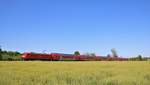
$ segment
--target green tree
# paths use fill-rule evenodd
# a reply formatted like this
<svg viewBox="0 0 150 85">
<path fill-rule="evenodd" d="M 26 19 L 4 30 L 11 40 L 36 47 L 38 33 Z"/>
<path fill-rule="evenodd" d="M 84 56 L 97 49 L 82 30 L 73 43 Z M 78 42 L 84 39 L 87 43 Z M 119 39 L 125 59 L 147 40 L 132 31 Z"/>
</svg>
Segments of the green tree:
<svg viewBox="0 0 150 85">
<path fill-rule="evenodd" d="M 80 55 L 80 52 L 79 51 L 75 51 L 74 54 L 74 55 L 78 55 L 76 56 Z"/>
<path fill-rule="evenodd" d="M 118 57 L 117 50 L 116 52 L 115 48 L 112 48 L 111 50 L 113 57 Z"/>
<path fill-rule="evenodd" d="M 0 60 L 4 59 L 2 57 L 2 50 L 0 45 Z"/>
<path fill-rule="evenodd" d="M 139 56 L 137 57 L 139 61 L 142 61 L 142 56 L 141 55 L 137 55 Z"/>
</svg>

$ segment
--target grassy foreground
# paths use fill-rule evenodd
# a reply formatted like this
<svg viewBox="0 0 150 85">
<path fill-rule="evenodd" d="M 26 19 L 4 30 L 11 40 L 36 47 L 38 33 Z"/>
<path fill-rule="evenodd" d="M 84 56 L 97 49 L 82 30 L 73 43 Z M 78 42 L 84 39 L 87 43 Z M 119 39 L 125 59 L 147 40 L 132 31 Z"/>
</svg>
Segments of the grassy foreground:
<svg viewBox="0 0 150 85">
<path fill-rule="evenodd" d="M 11 62 L 4 61 L 0 62 L 0 85 L 150 85 L 150 62 L 148 61 L 144 61 L 142 62 L 138 61 L 130 62 L 132 61 L 120 62 L 99 62 L 101 61 L 95 62 L 41 62 L 43 61 L 25 62 L 22 61 L 18 62 Z"/>
</svg>

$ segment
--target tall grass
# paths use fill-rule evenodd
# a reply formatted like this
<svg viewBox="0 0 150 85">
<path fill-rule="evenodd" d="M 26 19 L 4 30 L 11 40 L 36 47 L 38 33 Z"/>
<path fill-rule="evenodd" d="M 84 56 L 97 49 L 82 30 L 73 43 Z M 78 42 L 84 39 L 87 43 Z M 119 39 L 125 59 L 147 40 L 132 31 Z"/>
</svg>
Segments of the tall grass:
<svg viewBox="0 0 150 85">
<path fill-rule="evenodd" d="M 92 62 L 44 62 L 40 61 L 28 62 L 19 61 L 21 62 L 10 62 L 4 61 L 6 62 L 0 62 L 0 85 L 150 85 L 150 62 L 148 61 L 142 61 L 144 62 L 137 61 L 133 62 L 129 61 L 121 62 L 106 62 L 102 61 Z"/>
</svg>

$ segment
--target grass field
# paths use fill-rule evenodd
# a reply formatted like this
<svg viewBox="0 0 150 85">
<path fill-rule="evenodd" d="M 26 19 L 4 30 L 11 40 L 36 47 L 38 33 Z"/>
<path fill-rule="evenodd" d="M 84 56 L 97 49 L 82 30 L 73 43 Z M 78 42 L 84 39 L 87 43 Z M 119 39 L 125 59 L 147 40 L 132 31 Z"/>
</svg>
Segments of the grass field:
<svg viewBox="0 0 150 85">
<path fill-rule="evenodd" d="M 99 62 L 101 61 L 95 62 L 47 62 L 38 61 L 30 62 L 32 61 L 26 62 L 21 61 L 19 62 L 15 62 L 1 61 L 0 64 L 0 85 L 150 85 L 150 62 L 148 61 L 141 61 L 143 62 L 138 61 L 130 62 L 132 61 L 120 62 Z"/>
</svg>

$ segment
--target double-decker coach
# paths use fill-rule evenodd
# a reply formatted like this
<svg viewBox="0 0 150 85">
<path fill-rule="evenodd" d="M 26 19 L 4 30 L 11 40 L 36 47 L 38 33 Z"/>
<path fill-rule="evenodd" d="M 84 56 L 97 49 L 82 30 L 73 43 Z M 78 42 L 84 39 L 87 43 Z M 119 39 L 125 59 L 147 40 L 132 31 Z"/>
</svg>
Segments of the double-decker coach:
<svg viewBox="0 0 150 85">
<path fill-rule="evenodd" d="M 63 60 L 77 60 L 77 57 L 76 56 L 72 54 L 68 54 L 58 53 L 51 53 L 52 60 L 58 60 L 62 61 Z"/>
</svg>

